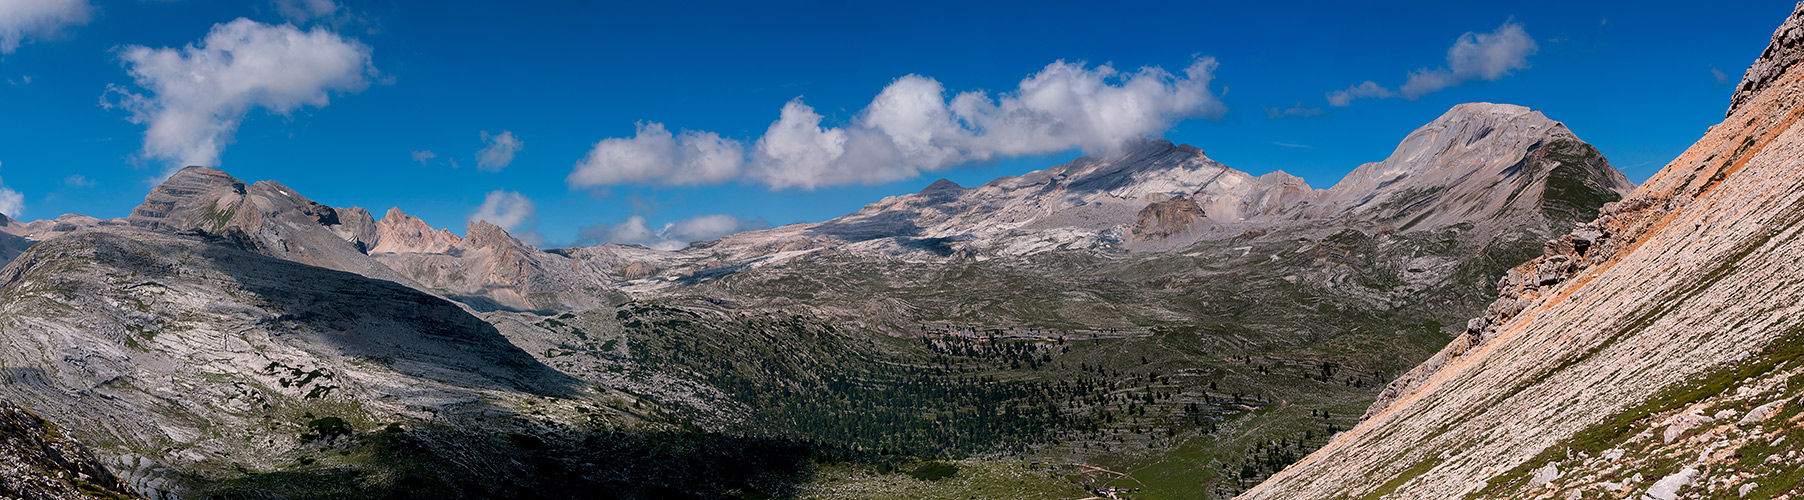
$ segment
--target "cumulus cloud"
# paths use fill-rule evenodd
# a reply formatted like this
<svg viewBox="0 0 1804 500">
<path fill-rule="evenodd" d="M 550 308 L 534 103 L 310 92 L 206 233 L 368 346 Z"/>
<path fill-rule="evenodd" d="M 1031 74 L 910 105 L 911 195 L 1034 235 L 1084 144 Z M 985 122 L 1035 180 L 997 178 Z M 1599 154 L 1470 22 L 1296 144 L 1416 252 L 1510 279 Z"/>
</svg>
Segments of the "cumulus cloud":
<svg viewBox="0 0 1804 500">
<path fill-rule="evenodd" d="M 479 151 L 477 157 L 479 170 L 488 171 L 499 171 L 505 168 L 513 161 L 515 154 L 523 149 L 523 143 L 509 131 L 504 131 L 497 135 L 492 135 L 485 131 L 481 131 L 481 138 L 487 145 Z"/>
<path fill-rule="evenodd" d="M 295 22 L 303 22 L 318 18 L 331 18 L 340 7 L 332 0 L 274 0 L 278 13 L 286 19 Z"/>
<path fill-rule="evenodd" d="M 847 124 L 836 126 L 824 123 L 824 117 L 798 98 L 787 103 L 763 135 L 750 145 L 744 168 L 731 168 L 739 143 L 706 133 L 686 132 L 672 141 L 661 124 L 642 125 L 634 139 L 603 139 L 567 178 L 572 188 L 628 183 L 657 184 L 697 184 L 721 182 L 735 177 L 777 189 L 883 183 L 975 162 L 1077 149 L 1090 153 L 1109 153 L 1136 141 L 1157 137 L 1179 121 L 1195 118 L 1218 119 L 1226 109 L 1210 86 L 1217 63 L 1213 58 L 1199 58 L 1177 75 L 1155 66 L 1124 73 L 1110 66 L 1057 61 L 1021 81 L 1015 90 L 993 96 L 985 91 L 965 91 L 949 98 L 941 82 L 921 75 L 905 75 L 887 86 Z"/>
<path fill-rule="evenodd" d="M 0 179 L 0 214 L 16 219 L 23 213 L 24 207 L 23 195 L 9 187 L 4 186 L 4 181 Z"/>
<path fill-rule="evenodd" d="M 98 184 L 97 182 L 82 175 L 78 174 L 66 176 L 63 182 L 66 187 L 83 188 L 92 187 Z"/>
<path fill-rule="evenodd" d="M 236 130 L 251 108 L 262 108 L 282 116 L 305 106 L 326 107 L 332 92 L 356 92 L 366 88 L 375 73 L 368 46 L 321 28 L 303 31 L 291 25 L 272 26 L 241 18 L 228 23 L 215 25 L 199 45 L 191 44 L 179 49 L 126 46 L 117 51 L 127 70 L 144 94 L 111 84 L 102 99 L 103 106 L 128 110 L 131 122 L 146 125 L 142 156 L 169 163 L 165 175 L 185 165 L 217 166 L 222 149 L 232 142 Z"/>
<path fill-rule="evenodd" d="M 516 191 L 495 190 L 487 193 L 484 202 L 469 215 L 469 222 L 484 221 L 507 230 L 512 230 L 524 227 L 533 221 L 536 215 L 536 207 L 530 199 Z"/>
<path fill-rule="evenodd" d="M 486 194 L 484 202 L 471 212 L 468 218 L 470 222 L 483 221 L 506 230 L 511 235 L 529 244 L 537 246 L 544 244 L 543 239 L 533 228 L 536 222 L 536 206 L 529 198 L 516 191 L 496 190 Z"/>
<path fill-rule="evenodd" d="M 430 150 L 418 151 L 410 150 L 411 158 L 422 165 L 426 165 L 429 161 L 437 157 L 436 153 Z"/>
<path fill-rule="evenodd" d="M 663 250 L 680 250 L 692 242 L 716 239 L 742 231 L 766 228 L 770 225 L 761 219 L 745 220 L 729 214 L 707 214 L 667 223 L 657 228 L 651 227 L 643 216 L 634 215 L 617 224 L 604 224 L 579 228 L 579 239 L 589 243 L 611 243 L 636 244 Z"/>
<path fill-rule="evenodd" d="M 1494 81 L 1516 70 L 1529 68 L 1527 58 L 1538 51 L 1538 46 L 1519 24 L 1507 22 L 1492 32 L 1481 34 L 1470 32 L 1463 34 L 1447 52 L 1447 67 L 1430 70 L 1425 68 L 1411 72 L 1407 81 L 1398 90 L 1404 98 L 1413 100 L 1427 94 L 1474 80 Z"/>
<path fill-rule="evenodd" d="M 84 25 L 90 20 L 92 8 L 87 0 L 0 0 L 0 54 L 12 54 L 29 39 L 58 35 L 66 27 Z"/>
<path fill-rule="evenodd" d="M 726 139 L 712 132 L 685 131 L 678 135 L 671 134 L 661 123 L 638 123 L 634 137 L 605 139 L 597 143 L 566 179 L 571 186 L 596 186 L 634 183 L 660 185 L 695 185 L 720 183 L 739 176 L 745 157 L 744 147 L 737 141 Z"/>
<path fill-rule="evenodd" d="M 1331 106 L 1342 107 L 1350 105 L 1353 100 L 1364 98 L 1388 98 L 1394 96 L 1394 92 L 1369 80 L 1342 90 L 1327 93 L 1327 100 Z"/>
<path fill-rule="evenodd" d="M 1288 117 L 1313 117 L 1322 115 L 1323 111 L 1321 108 L 1313 108 L 1305 107 L 1299 102 L 1289 108 L 1269 107 L 1265 108 L 1268 118 L 1273 119 Z"/>
<path fill-rule="evenodd" d="M 1331 106 L 1346 106 L 1356 99 L 1401 97 L 1413 100 L 1425 95 L 1472 81 L 1495 81 L 1516 71 L 1530 67 L 1528 57 L 1536 53 L 1539 47 L 1519 23 L 1507 22 L 1489 33 L 1468 32 L 1460 36 L 1448 50 L 1445 66 L 1436 68 L 1421 68 L 1410 72 L 1404 84 L 1393 91 L 1368 80 L 1343 90 L 1329 92 L 1326 97 Z"/>
</svg>

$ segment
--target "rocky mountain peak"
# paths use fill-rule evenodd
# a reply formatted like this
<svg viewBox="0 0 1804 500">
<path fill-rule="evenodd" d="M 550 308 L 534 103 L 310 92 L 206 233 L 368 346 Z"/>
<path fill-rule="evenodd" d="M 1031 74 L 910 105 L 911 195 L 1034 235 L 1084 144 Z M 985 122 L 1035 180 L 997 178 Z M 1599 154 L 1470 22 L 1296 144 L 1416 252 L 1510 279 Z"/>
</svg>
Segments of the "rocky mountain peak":
<svg viewBox="0 0 1804 500">
<path fill-rule="evenodd" d="M 1363 164 L 1330 189 L 1320 204 L 1329 213 L 1347 213 L 1370 220 L 1415 221 L 1433 227 L 1458 223 L 1477 213 L 1496 214 L 1506 210 L 1534 208 L 1523 204 L 1540 204 L 1542 199 L 1524 200 L 1512 195 L 1531 185 L 1544 185 L 1559 174 L 1554 184 L 1572 183 L 1580 196 L 1617 199 L 1631 191 L 1633 184 L 1563 125 L 1530 108 L 1508 104 L 1470 103 L 1455 106 L 1435 120 L 1411 132 L 1385 161 Z"/>
<path fill-rule="evenodd" d="M 248 191 L 245 183 L 220 170 L 202 166 L 189 166 L 172 175 L 146 195 L 145 201 L 133 210 L 127 218 L 127 223 L 135 227 L 156 228 L 183 228 L 199 223 L 208 223 L 214 230 L 222 227 L 226 221 L 216 216 L 220 214 L 218 205 L 220 201 L 234 201 Z M 213 211 L 205 213 L 200 204 L 203 199 L 208 206 L 213 207 Z M 189 220 L 196 216 L 210 220 Z"/>
<path fill-rule="evenodd" d="M 508 248 L 522 246 L 523 244 L 509 234 L 505 229 L 483 220 L 475 220 L 468 224 L 463 242 L 465 245 L 476 248 Z"/>
<path fill-rule="evenodd" d="M 959 191 L 965 189 L 961 186 L 952 180 L 941 178 L 920 191 L 923 194 L 927 194 L 952 191 Z"/>
<path fill-rule="evenodd" d="M 1768 46 L 1757 60 L 1749 67 L 1731 99 L 1731 104 L 1725 115 L 1733 114 L 1736 109 L 1777 81 L 1784 72 L 1804 59 L 1804 2 L 1800 2 L 1784 23 L 1776 29 Z"/>
<path fill-rule="evenodd" d="M 383 218 L 377 222 L 377 244 L 371 249 L 371 253 L 444 253 L 463 240 L 447 230 L 435 228 L 419 218 L 406 214 L 397 207 L 388 210 Z"/>
</svg>

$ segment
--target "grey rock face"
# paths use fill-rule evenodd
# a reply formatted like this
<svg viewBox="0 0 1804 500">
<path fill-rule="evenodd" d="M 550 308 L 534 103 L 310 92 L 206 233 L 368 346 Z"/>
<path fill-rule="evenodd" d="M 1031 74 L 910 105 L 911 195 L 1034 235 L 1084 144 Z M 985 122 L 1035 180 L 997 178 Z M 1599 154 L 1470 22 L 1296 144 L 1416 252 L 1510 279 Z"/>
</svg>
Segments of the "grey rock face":
<svg viewBox="0 0 1804 500">
<path fill-rule="evenodd" d="M 194 230 L 220 236 L 242 249 L 294 262 L 355 273 L 374 278 L 405 283 L 406 278 L 369 258 L 365 252 L 378 244 L 376 230 L 366 211 L 359 209 L 338 209 L 317 203 L 276 182 L 264 181 L 249 185 L 221 171 L 205 167 L 187 167 L 152 190 L 126 220 L 131 226 L 166 231 Z"/>
<path fill-rule="evenodd" d="M 384 422 L 423 420 L 456 421 L 465 412 L 487 413 L 508 401 L 565 397 L 582 391 L 583 384 L 546 366 L 510 342 L 497 328 L 449 301 L 391 282 L 295 263 L 237 249 L 221 236 L 192 233 L 187 235 L 110 226 L 79 231 L 39 243 L 0 272 L 0 383 L 0 396 L 28 404 L 56 420 L 113 443 L 103 454 L 152 457 L 150 463 L 135 459 L 128 475 L 141 490 L 178 491 L 187 481 L 181 472 L 224 462 L 267 468 L 305 444 L 302 435 L 310 415 L 339 417 L 365 428 Z"/>
<path fill-rule="evenodd" d="M 1786 20 L 1774 33 L 1769 45 L 1746 71 L 1742 80 L 1731 98 L 1730 106 L 1725 116 L 1731 115 L 1746 102 L 1778 81 L 1791 67 L 1804 60 L 1804 3 L 1800 3 Z"/>
<path fill-rule="evenodd" d="M 84 446 L 74 441 L 53 424 L 5 400 L 0 398 L 0 496 L 22 500 L 73 500 L 94 498 L 102 494 L 114 495 L 118 498 L 141 498 L 132 487 L 124 483 Z"/>
</svg>

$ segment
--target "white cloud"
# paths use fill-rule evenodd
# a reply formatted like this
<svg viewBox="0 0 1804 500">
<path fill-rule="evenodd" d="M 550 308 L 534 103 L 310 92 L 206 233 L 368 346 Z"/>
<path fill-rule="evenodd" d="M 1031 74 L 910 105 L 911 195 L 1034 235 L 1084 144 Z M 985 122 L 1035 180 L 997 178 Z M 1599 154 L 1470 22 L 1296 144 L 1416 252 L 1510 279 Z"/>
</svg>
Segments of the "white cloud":
<svg viewBox="0 0 1804 500">
<path fill-rule="evenodd" d="M 87 0 L 0 0 L 0 54 L 12 54 L 29 39 L 57 35 L 64 27 L 85 25 L 90 19 L 92 9 Z"/>
<path fill-rule="evenodd" d="M 79 188 L 84 188 L 96 186 L 97 182 L 84 176 L 79 174 L 66 176 L 63 182 L 65 186 Z"/>
<path fill-rule="evenodd" d="M 1299 102 L 1289 108 L 1267 107 L 1265 109 L 1269 119 L 1274 119 L 1286 117 L 1313 117 L 1322 115 L 1324 111 L 1320 108 L 1306 108 Z"/>
<path fill-rule="evenodd" d="M 140 94 L 112 84 L 101 102 L 103 106 L 123 108 L 131 113 L 130 121 L 146 125 L 142 156 L 168 162 L 167 174 L 184 165 L 218 165 L 221 150 L 233 141 L 234 132 L 250 110 L 259 107 L 283 116 L 304 106 L 326 107 L 331 92 L 356 92 L 366 88 L 376 71 L 371 64 L 369 46 L 320 28 L 304 31 L 290 25 L 272 26 L 241 18 L 228 23 L 215 25 L 199 45 L 158 49 L 130 45 L 118 51 L 134 81 L 148 93 Z"/>
<path fill-rule="evenodd" d="M 1461 35 L 1447 51 L 1446 66 L 1432 69 L 1422 68 L 1410 72 L 1405 83 L 1394 92 L 1371 81 L 1366 81 L 1343 90 L 1329 92 L 1326 97 L 1331 106 L 1349 106 L 1354 99 L 1401 97 L 1412 100 L 1427 94 L 1473 81 L 1495 81 L 1516 71 L 1530 67 L 1527 58 L 1538 51 L 1538 46 L 1521 25 L 1513 22 L 1506 22 L 1490 33 L 1468 32 Z"/>
<path fill-rule="evenodd" d="M 488 144 L 479 151 L 477 157 L 479 170 L 488 171 L 499 171 L 505 168 L 513 161 L 515 154 L 523 149 L 523 143 L 509 131 L 504 131 L 497 135 L 492 135 L 485 131 L 481 131 L 481 139 Z"/>
<path fill-rule="evenodd" d="M 634 215 L 617 224 L 604 224 L 579 228 L 579 239 L 593 243 L 610 243 L 637 244 L 662 250 L 680 250 L 692 242 L 712 240 L 743 231 L 769 227 L 768 223 L 761 219 L 745 220 L 729 214 L 707 214 L 668 223 L 654 230 L 643 216 Z"/>
<path fill-rule="evenodd" d="M 1124 74 L 1107 65 L 1091 68 L 1082 63 L 1055 62 L 1021 81 L 1015 90 L 994 96 L 982 91 L 963 92 L 949 99 L 942 85 L 932 78 L 908 74 L 891 83 L 845 126 L 832 126 L 799 98 L 787 103 L 762 137 L 750 145 L 749 162 L 737 176 L 776 189 L 883 183 L 975 162 L 1077 149 L 1090 153 L 1108 153 L 1133 142 L 1161 135 L 1176 122 L 1193 118 L 1220 118 L 1226 107 L 1209 87 L 1217 64 L 1213 58 L 1199 58 L 1178 75 L 1153 66 Z M 726 148 L 740 145 L 712 134 L 685 132 L 672 147 L 661 124 L 644 125 L 633 139 L 605 139 L 573 171 L 567 182 L 573 187 L 592 187 L 618 183 L 691 184 L 722 182 L 730 179 Z M 720 161 L 708 169 L 696 168 L 684 138 L 691 135 Z"/>
<path fill-rule="evenodd" d="M 723 138 L 712 132 L 685 131 L 673 136 L 661 123 L 639 123 L 634 138 L 610 138 L 599 141 L 566 179 L 571 186 L 595 186 L 634 183 L 662 185 L 695 185 L 720 183 L 739 176 L 745 157 L 744 148 L 739 142 Z"/>
<path fill-rule="evenodd" d="M 469 215 L 470 222 L 484 221 L 512 232 L 512 231 L 526 227 L 534 221 L 536 214 L 535 204 L 528 198 L 516 191 L 495 190 L 487 193 L 484 202 Z"/>
<path fill-rule="evenodd" d="M 0 214 L 16 219 L 23 213 L 24 207 L 24 202 L 22 194 L 8 187 L 4 186 L 3 180 L 0 180 Z"/>
<path fill-rule="evenodd" d="M 1423 95 L 1475 80 L 1495 81 L 1515 70 L 1529 68 L 1527 57 L 1538 51 L 1538 46 L 1519 24 L 1507 22 L 1492 32 L 1481 34 L 1470 32 L 1463 34 L 1448 51 L 1445 68 L 1431 70 L 1424 68 L 1411 72 L 1406 83 L 1399 88 L 1399 93 L 1406 99 L 1416 99 Z"/>
<path fill-rule="evenodd" d="M 1367 98 L 1388 98 L 1395 95 L 1391 90 L 1379 85 L 1369 80 L 1353 86 L 1344 90 L 1334 91 L 1327 94 L 1327 100 L 1331 106 L 1342 107 L 1350 105 L 1354 99 Z"/>
<path fill-rule="evenodd" d="M 273 0 L 278 12 L 286 19 L 296 22 L 303 22 L 317 18 L 331 18 L 340 7 L 332 0 Z"/>
<path fill-rule="evenodd" d="M 426 165 L 429 161 L 439 156 L 431 150 L 417 151 L 410 150 L 411 158 L 422 165 Z"/>
</svg>

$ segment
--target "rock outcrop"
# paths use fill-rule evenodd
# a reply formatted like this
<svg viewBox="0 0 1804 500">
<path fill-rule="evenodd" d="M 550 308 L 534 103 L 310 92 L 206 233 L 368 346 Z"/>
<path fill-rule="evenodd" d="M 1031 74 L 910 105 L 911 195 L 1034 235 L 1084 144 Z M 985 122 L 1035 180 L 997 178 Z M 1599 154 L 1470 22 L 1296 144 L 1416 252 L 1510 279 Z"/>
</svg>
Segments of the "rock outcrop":
<svg viewBox="0 0 1804 500">
<path fill-rule="evenodd" d="M 141 498 L 134 489 L 124 483 L 84 446 L 68 437 L 57 426 L 18 406 L 0 398 L 0 498 L 27 500 L 84 500 L 98 498 L 123 500 Z"/>
<path fill-rule="evenodd" d="M 434 228 L 419 218 L 408 215 L 396 207 L 389 210 L 377 224 L 378 243 L 370 249 L 370 253 L 444 253 L 461 242 L 461 238 L 447 230 Z"/>
<path fill-rule="evenodd" d="M 1747 70 L 1732 96 L 1726 116 L 1731 115 L 1745 103 L 1780 80 L 1791 67 L 1804 60 L 1804 19 L 1795 12 L 1773 34 L 1770 44 Z"/>
<path fill-rule="evenodd" d="M 466 236 L 460 239 L 447 231 L 432 229 L 420 220 L 393 208 L 378 226 L 383 227 L 380 245 L 372 255 L 378 262 L 407 276 L 425 289 L 467 304 L 479 310 L 548 311 L 579 311 L 607 305 L 617 297 L 606 285 L 618 277 L 611 265 L 596 266 L 561 254 L 542 251 L 511 236 L 503 229 L 483 221 L 473 221 L 466 227 Z"/>
<path fill-rule="evenodd" d="M 1804 125 L 1804 69 L 1787 62 L 1799 60 L 1796 27 L 1804 22 L 1801 3 L 1732 100 L 1730 116 L 1626 199 L 1604 209 L 1599 218 L 1544 246 L 1543 256 L 1513 269 L 1499 284 L 1501 298 L 1438 355 L 1391 385 L 1364 422 L 1243 496 L 1248 499 L 1366 497 L 1434 499 L 1449 498 L 1709 497 L 1796 498 L 1799 484 L 1801 418 L 1785 409 L 1804 393 L 1795 382 L 1803 369 L 1804 284 L 1794 279 L 1804 268 Z M 1534 471 L 1553 466 L 1562 474 L 1537 485 Z M 1736 415 L 1762 413 L 1744 425 Z"/>
</svg>

